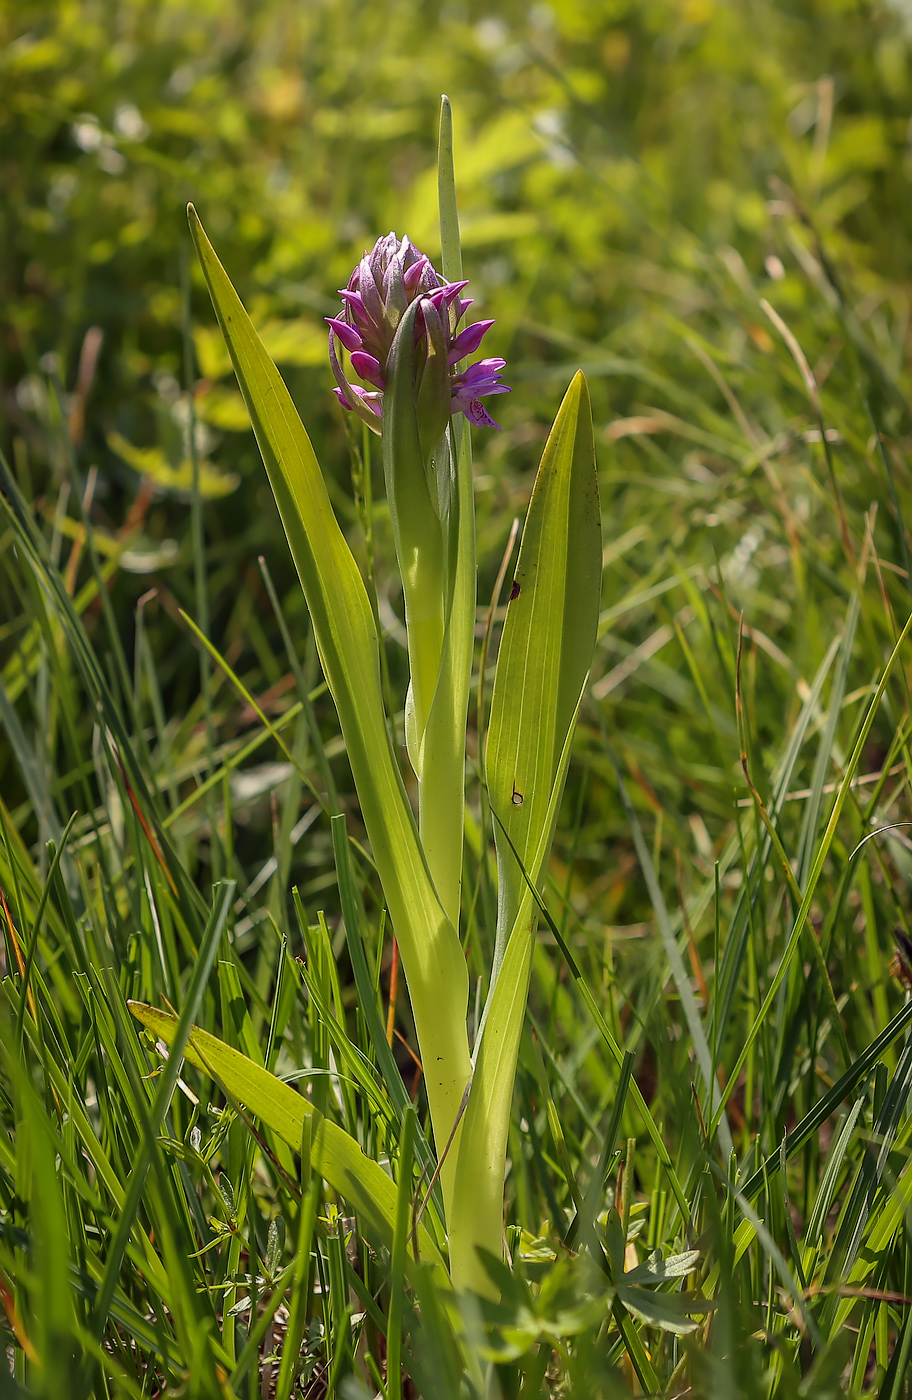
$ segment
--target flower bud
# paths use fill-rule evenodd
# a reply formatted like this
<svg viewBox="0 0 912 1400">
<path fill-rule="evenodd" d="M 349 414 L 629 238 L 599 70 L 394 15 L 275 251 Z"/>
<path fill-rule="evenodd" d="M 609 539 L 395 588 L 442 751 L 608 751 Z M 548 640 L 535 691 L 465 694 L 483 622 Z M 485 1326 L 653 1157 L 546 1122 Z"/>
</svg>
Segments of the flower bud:
<svg viewBox="0 0 912 1400">
<path fill-rule="evenodd" d="M 467 282 L 448 283 L 435 271 L 430 261 L 403 236 L 401 242 L 393 232 L 377 240 L 372 252 L 362 258 L 341 294 L 343 301 L 342 315 L 326 318 L 329 328 L 329 356 L 337 387 L 334 391 L 343 407 L 355 412 L 372 430 L 380 434 L 390 352 L 396 332 L 410 304 L 420 302 L 414 318 L 413 381 L 421 444 L 429 452 L 440 438 L 451 415 L 462 413 L 477 425 L 498 427 L 480 402 L 482 397 L 511 392 L 499 379 L 506 362 L 501 359 L 482 360 L 461 373 L 455 368 L 464 357 L 475 352 L 493 321 L 480 321 L 459 331 L 458 325 L 473 300 L 460 297 Z M 338 347 L 348 352 L 351 372 L 368 385 L 354 383 L 343 370 Z"/>
</svg>

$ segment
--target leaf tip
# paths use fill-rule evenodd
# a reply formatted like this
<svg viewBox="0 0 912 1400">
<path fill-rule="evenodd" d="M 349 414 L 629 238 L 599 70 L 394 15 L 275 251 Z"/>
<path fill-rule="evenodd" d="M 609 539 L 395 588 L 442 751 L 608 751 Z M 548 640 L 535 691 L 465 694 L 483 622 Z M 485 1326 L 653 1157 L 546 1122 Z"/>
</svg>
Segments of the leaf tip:
<svg viewBox="0 0 912 1400">
<path fill-rule="evenodd" d="M 203 249 L 211 247 L 201 221 L 194 205 L 191 201 L 187 206 L 187 214 L 191 235 L 199 257 L 203 262 Z"/>
<path fill-rule="evenodd" d="M 149 1004 L 133 1000 L 128 1000 L 127 1005 L 128 1009 L 135 1018 L 148 1028 L 151 1024 L 151 1018 L 154 1013 L 154 1008 Z"/>
<path fill-rule="evenodd" d="M 571 389 L 575 390 L 580 399 L 587 402 L 589 398 L 588 383 L 585 375 L 582 369 L 578 369 L 571 382 Z"/>
</svg>

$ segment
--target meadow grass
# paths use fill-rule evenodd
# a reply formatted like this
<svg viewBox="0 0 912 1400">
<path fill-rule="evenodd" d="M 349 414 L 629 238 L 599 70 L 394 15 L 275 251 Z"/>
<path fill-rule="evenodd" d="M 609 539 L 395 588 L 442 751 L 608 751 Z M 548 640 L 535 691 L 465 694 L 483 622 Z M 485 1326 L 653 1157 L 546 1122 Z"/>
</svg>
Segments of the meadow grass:
<svg viewBox="0 0 912 1400">
<path fill-rule="evenodd" d="M 599 646 L 576 740 L 541 915 L 511 1126 L 505 1219 L 511 1270 L 490 1259 L 501 1300 L 456 1306 L 429 1265 L 406 1273 L 405 1241 L 431 1181 L 426 1111 L 406 997 L 395 983 L 387 920 L 305 614 L 193 271 L 151 243 L 141 275 L 162 294 L 131 345 L 123 306 L 99 306 L 99 212 L 72 213 L 74 291 L 57 330 L 34 310 L 34 275 L 12 308 L 2 480 L 0 892 L 6 963 L 0 1006 L 0 1304 L 11 1374 L 0 1368 L 0 1396 L 498 1395 L 906 1396 L 912 1351 L 909 1157 L 912 1003 L 891 969 L 896 932 L 909 929 L 910 640 L 908 298 L 893 204 L 902 152 L 871 164 L 876 118 L 889 145 L 907 79 L 881 45 L 905 43 L 886 11 L 847 7 L 844 28 L 767 6 L 772 74 L 742 48 L 706 78 L 720 45 L 750 41 L 749 17 L 676 18 L 681 47 L 649 58 L 641 34 L 652 20 L 592 18 L 598 63 L 569 5 L 534 33 L 505 5 L 502 36 L 444 17 L 451 59 L 486 53 L 510 99 L 489 111 L 481 74 L 464 80 L 466 110 L 489 140 L 468 144 L 467 205 L 490 224 L 473 245 L 487 313 L 502 296 L 514 390 L 503 433 L 477 460 L 480 588 L 469 751 L 476 768 L 505 596 L 494 585 L 554 405 L 579 366 L 592 385 L 605 539 Z M 310 32 L 325 60 L 310 75 L 326 111 L 340 53 L 368 86 L 340 137 L 327 117 L 322 160 L 347 152 L 323 233 L 313 210 L 328 173 L 309 169 L 291 195 L 275 187 L 227 255 L 304 403 L 313 405 L 335 507 L 363 567 L 385 637 L 385 683 L 402 741 L 403 631 L 379 461 L 322 406 L 329 381 L 310 344 L 349 258 L 337 231 L 353 206 L 380 223 L 426 218 L 424 104 L 454 77 L 431 64 L 409 96 L 382 101 L 365 56 L 342 45 L 347 6 L 328 4 Z M 400 1195 L 393 1255 L 373 1250 L 347 1208 L 255 1114 L 135 1027 L 128 1000 L 175 1008 L 179 1043 L 195 1022 L 287 1079 L 390 1169 Z M 212 171 L 167 144 L 178 137 L 149 99 L 152 133 L 115 195 L 87 150 L 77 200 L 150 199 L 149 174 L 211 203 L 226 229 L 257 180 L 256 160 L 231 170 L 227 116 Z M 483 1003 L 495 921 L 491 817 L 477 780 L 468 799 L 462 931 L 476 1011 Z M 716 179 L 691 190 L 700 120 L 672 79 L 716 97 L 722 78 L 769 97 L 770 190 L 749 106 L 718 139 Z M 66 18 L 19 50 L 7 111 L 35 134 L 34 72 L 65 75 Z M 597 78 L 624 44 L 663 105 L 635 107 L 619 151 Z M 231 10 L 214 72 L 272 159 L 298 150 L 281 121 L 229 89 Z M 382 191 L 365 132 L 379 110 L 407 154 L 401 189 Z M 788 45 L 804 56 L 820 43 L 849 96 L 844 119 L 825 81 L 789 90 Z M 306 23 L 278 5 L 249 42 L 247 76 L 282 70 L 275 33 Z M 553 113 L 546 156 L 494 161 L 498 138 L 533 131 L 530 106 Z M 205 21 L 179 39 L 156 34 L 143 74 L 198 62 Z M 72 391 L 90 313 L 114 340 L 119 354 Z M 45 120 L 75 123 L 90 99 L 60 88 Z M 120 287 L 139 274 L 128 241 L 112 263 Z M 33 219 L 32 258 L 52 268 L 47 229 Z M 217 102 L 206 92 L 186 105 L 201 131 Z M 409 17 L 392 6 L 389 62 Z M 421 1220 L 441 1244 L 433 1191 Z M 127 101 L 126 79 L 114 76 L 105 102 Z M 867 166 L 850 140 L 866 119 Z M 809 100 L 806 127 L 782 115 Z"/>
</svg>

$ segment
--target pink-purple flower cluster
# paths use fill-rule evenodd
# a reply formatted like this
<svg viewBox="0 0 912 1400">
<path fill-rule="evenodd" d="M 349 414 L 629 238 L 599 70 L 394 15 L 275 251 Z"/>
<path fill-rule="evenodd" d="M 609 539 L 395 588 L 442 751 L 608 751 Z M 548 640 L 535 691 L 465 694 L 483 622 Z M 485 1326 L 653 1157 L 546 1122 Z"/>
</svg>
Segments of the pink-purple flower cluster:
<svg viewBox="0 0 912 1400">
<path fill-rule="evenodd" d="M 456 364 L 476 351 L 493 320 L 479 321 L 458 331 L 458 325 L 473 300 L 460 297 L 467 281 L 447 283 L 405 236 L 400 240 L 393 232 L 378 239 L 371 253 L 364 256 L 352 274 L 347 288 L 340 292 L 344 303 L 341 316 L 326 318 L 330 328 L 329 343 L 330 361 L 337 384 L 335 392 L 343 407 L 354 411 L 375 431 L 380 432 L 388 355 L 398 326 L 408 306 L 417 299 L 420 303 L 415 320 L 415 347 L 416 396 L 431 346 L 444 346 L 450 371 L 450 414 L 464 413 L 475 425 L 499 428 L 481 402 L 482 397 L 511 392 L 499 379 L 506 362 L 499 358 L 483 359 L 457 373 Z M 348 351 L 351 369 L 364 384 L 352 383 L 343 370 L 338 351 L 338 343 Z"/>
</svg>

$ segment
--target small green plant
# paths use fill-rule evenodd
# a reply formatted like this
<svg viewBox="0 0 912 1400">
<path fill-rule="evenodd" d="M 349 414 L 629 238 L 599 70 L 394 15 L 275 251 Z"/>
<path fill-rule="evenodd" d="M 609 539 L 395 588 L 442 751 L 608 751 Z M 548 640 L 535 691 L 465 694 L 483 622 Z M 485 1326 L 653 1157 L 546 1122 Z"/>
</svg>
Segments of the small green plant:
<svg viewBox="0 0 912 1400">
<path fill-rule="evenodd" d="M 417 823 L 400 772 L 383 697 L 377 628 L 367 589 L 333 511 L 320 467 L 285 384 L 263 347 L 192 207 L 189 215 L 194 241 L 265 463 L 310 612 L 323 672 L 337 710 L 366 829 L 403 962 L 421 1054 L 437 1159 L 441 1193 L 450 1280 L 459 1289 L 490 1295 L 498 1290 L 478 1252 L 501 1241 L 508 1129 L 543 876 L 564 783 L 571 741 L 595 646 L 601 579 L 601 524 L 588 389 L 580 372 L 571 383 L 548 438 L 528 510 L 504 624 L 491 701 L 483 775 L 493 820 L 498 872 L 497 928 L 488 995 L 471 1045 L 468 1030 L 469 975 L 459 934 L 466 770 L 466 731 L 475 638 L 475 535 L 471 450 L 466 420 L 495 427 L 480 398 L 506 392 L 497 358 L 462 369 L 463 358 L 477 349 L 490 321 L 458 329 L 466 310 L 454 192 L 450 109 L 443 99 L 439 167 L 443 276 L 405 238 L 383 237 L 351 276 L 341 316 L 329 318 L 331 360 L 343 406 L 381 436 L 384 474 L 404 599 L 410 681 L 405 709 L 407 753 L 418 784 Z M 368 1227 L 389 1244 L 396 1237 L 397 1193 L 394 1184 L 342 1129 L 330 1124 L 300 1095 L 210 1036 L 191 1031 L 186 1052 L 298 1149 L 307 1125 L 312 1167 L 361 1210 Z M 133 1013 L 167 1042 L 174 1037 L 176 1018 L 136 1003 Z M 405 1112 L 391 1055 L 382 1062 L 392 1100 Z M 419 1255 L 441 1261 L 429 1232 L 413 1232 Z"/>
</svg>

